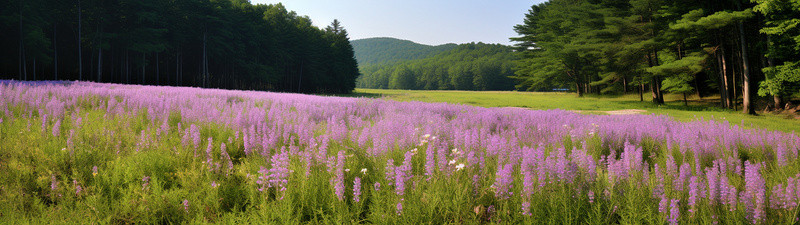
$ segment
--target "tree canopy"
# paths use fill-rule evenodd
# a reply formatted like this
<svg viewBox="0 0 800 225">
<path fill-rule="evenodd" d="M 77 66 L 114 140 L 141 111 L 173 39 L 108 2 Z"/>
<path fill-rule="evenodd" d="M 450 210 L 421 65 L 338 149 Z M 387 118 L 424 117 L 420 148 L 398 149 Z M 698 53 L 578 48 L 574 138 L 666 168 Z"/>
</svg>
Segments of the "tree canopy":
<svg viewBox="0 0 800 225">
<path fill-rule="evenodd" d="M 100 82 L 183 85 L 208 87 L 300 92 L 347 93 L 354 88 L 358 72 L 356 60 L 345 29 L 340 21 L 333 21 L 332 25 L 323 29 L 314 26 L 309 18 L 288 10 L 282 4 L 268 5 L 254 5 L 245 0 L 122 0 L 100 1 L 62 0 L 45 1 L 41 0 L 0 0 L 5 7 L 0 8 L 0 28 L 4 31 L 0 38 L 0 75 L 2 79 L 38 80 L 45 79 L 88 80 Z"/>
<path fill-rule="evenodd" d="M 736 108 L 740 95 L 745 112 L 754 113 L 750 104 L 753 84 L 763 80 L 760 86 L 762 95 L 776 95 L 778 99 L 796 90 L 785 86 L 796 86 L 796 65 L 800 41 L 798 28 L 800 0 L 727 0 L 723 1 L 603 0 L 551 0 L 531 7 L 522 23 L 513 28 L 521 36 L 512 38 L 519 53 L 514 77 L 518 88 L 528 90 L 543 90 L 556 87 L 573 89 L 580 95 L 587 93 L 625 93 L 636 89 L 642 95 L 649 90 L 655 103 L 663 103 L 663 91 L 687 94 L 708 95 L 719 91 L 722 107 Z"/>
</svg>

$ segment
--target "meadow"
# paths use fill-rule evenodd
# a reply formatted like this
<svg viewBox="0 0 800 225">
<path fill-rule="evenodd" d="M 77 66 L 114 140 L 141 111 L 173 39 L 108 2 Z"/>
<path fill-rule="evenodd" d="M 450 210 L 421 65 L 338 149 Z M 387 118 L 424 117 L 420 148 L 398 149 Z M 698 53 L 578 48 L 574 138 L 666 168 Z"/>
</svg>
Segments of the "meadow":
<svg viewBox="0 0 800 225">
<path fill-rule="evenodd" d="M 718 120 L 679 121 L 667 115 L 603 115 L 578 113 L 561 109 L 533 110 L 514 108 L 489 108 L 460 104 L 394 101 L 390 98 L 360 98 L 192 88 L 105 84 L 86 82 L 0 82 L 0 224 L 66 224 L 83 223 L 144 224 L 192 223 L 325 224 L 474 224 L 487 223 L 510 224 L 795 224 L 798 219 L 800 184 L 799 137 L 792 133 Z M 568 109 L 570 101 L 546 97 L 562 103 L 546 107 Z M 577 110 L 620 109 L 598 102 L 596 107 Z M 531 102 L 519 104 L 547 104 L 536 101 L 522 101 L 510 96 L 509 102 Z"/>
<path fill-rule="evenodd" d="M 553 92 L 482 91 L 438 91 L 416 90 L 366 89 L 356 89 L 355 93 L 348 96 L 358 96 L 389 99 L 399 101 L 445 102 L 450 103 L 472 105 L 484 107 L 515 107 L 539 110 L 559 109 L 575 111 L 584 114 L 597 114 L 604 115 L 608 111 L 631 109 L 640 109 L 646 111 L 640 114 L 649 114 L 666 115 L 680 121 L 711 120 L 726 121 L 730 123 L 749 128 L 757 128 L 778 130 L 786 132 L 795 132 L 800 131 L 800 122 L 794 118 L 768 113 L 763 113 L 756 116 L 744 115 L 739 112 L 718 107 L 719 96 L 708 96 L 700 98 L 696 95 L 688 95 L 688 105 L 684 105 L 683 96 L 679 94 L 664 94 L 665 104 L 658 105 L 651 102 L 647 92 L 644 97 L 644 101 L 640 101 L 638 94 L 616 95 L 588 95 L 584 97 L 577 97 L 575 93 Z"/>
</svg>

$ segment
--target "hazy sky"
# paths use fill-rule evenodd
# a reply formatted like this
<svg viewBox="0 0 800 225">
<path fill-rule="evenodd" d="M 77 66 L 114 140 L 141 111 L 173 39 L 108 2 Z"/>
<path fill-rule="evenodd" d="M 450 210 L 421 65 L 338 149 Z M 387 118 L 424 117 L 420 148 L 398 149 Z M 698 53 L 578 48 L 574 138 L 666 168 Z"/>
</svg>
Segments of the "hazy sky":
<svg viewBox="0 0 800 225">
<path fill-rule="evenodd" d="M 476 42 L 510 44 L 509 37 L 518 36 L 513 30 L 514 25 L 522 23 L 524 15 L 531 6 L 546 0 L 287 0 L 250 0 L 254 4 L 272 4 L 280 2 L 289 10 L 295 11 L 299 15 L 306 15 L 310 17 L 315 25 L 322 28 L 330 24 L 334 19 L 338 19 L 349 33 L 351 40 L 373 37 L 393 37 L 431 45 L 436 45 L 448 43 L 459 43 Z"/>
</svg>

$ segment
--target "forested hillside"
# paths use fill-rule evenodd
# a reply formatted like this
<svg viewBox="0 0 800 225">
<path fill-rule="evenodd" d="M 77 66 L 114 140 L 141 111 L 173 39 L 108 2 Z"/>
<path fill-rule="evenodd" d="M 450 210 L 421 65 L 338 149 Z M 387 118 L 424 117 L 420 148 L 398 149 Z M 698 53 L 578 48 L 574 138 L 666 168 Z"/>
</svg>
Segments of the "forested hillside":
<svg viewBox="0 0 800 225">
<path fill-rule="evenodd" d="M 615 93 L 638 92 L 658 103 L 663 103 L 663 92 L 706 95 L 719 93 L 721 106 L 736 109 L 741 98 L 745 113 L 753 113 L 751 101 L 755 93 L 765 96 L 774 96 L 774 105 L 782 107 L 782 100 L 797 92 L 800 79 L 800 27 L 800 0 L 755 0 L 751 1 L 731 0 L 722 1 L 604 0 L 579 1 L 571 0 L 552 0 L 532 7 L 522 23 L 514 28 L 522 37 L 513 38 L 521 55 L 515 77 L 519 88 L 530 90 L 543 90 L 554 87 L 569 87 L 580 95 L 587 93 Z"/>
<path fill-rule="evenodd" d="M 347 33 L 337 20 L 324 30 L 314 26 L 309 18 L 288 10 L 282 5 L 253 5 L 245 0 L 146 0 L 130 1 L 124 0 L 104 1 L 58 0 L 0 0 L 0 31 L 0 78 L 27 80 L 87 80 L 101 82 L 191 86 L 300 92 L 344 93 L 353 90 L 358 73 L 357 66 Z"/>
<path fill-rule="evenodd" d="M 513 80 L 508 77 L 513 75 L 512 65 L 514 58 L 511 47 L 497 44 L 469 43 L 458 45 L 453 49 L 439 53 L 430 57 L 413 60 L 380 63 L 381 61 L 369 64 L 365 63 L 360 64 L 361 77 L 358 78 L 357 86 L 362 88 L 397 89 L 451 90 L 509 90 L 513 88 Z M 355 50 L 359 52 L 359 44 L 354 44 Z M 410 55 L 406 52 L 399 55 Z"/>
<path fill-rule="evenodd" d="M 435 46 L 421 44 L 406 40 L 385 37 L 383 38 L 369 38 L 350 41 L 354 49 L 356 59 L 358 60 L 359 65 L 373 64 L 394 63 L 409 60 L 421 59 L 433 56 L 442 52 L 454 49 L 458 45 L 454 44 L 446 44 Z"/>
</svg>

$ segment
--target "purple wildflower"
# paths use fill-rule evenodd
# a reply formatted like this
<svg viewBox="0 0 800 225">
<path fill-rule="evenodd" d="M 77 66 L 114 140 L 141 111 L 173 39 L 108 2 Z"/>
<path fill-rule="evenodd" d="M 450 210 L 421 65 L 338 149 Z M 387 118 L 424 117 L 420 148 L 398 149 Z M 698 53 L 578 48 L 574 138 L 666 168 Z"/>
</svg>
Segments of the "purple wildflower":
<svg viewBox="0 0 800 225">
<path fill-rule="evenodd" d="M 716 201 L 718 197 L 720 191 L 719 190 L 720 186 L 719 185 L 719 165 L 717 161 L 714 162 L 715 166 L 706 170 L 706 176 L 708 191 L 708 195 L 709 203 L 713 205 Z"/>
<path fill-rule="evenodd" d="M 196 159 L 197 155 L 197 150 L 199 149 L 201 140 L 200 133 L 200 132 L 196 125 L 192 124 L 191 123 L 189 130 L 189 131 L 191 134 L 192 141 L 194 148 L 194 156 Z"/>
<path fill-rule="evenodd" d="M 52 174 L 51 177 L 51 186 L 50 184 L 51 190 L 55 190 L 58 189 L 58 181 L 55 175 L 56 174 Z"/>
<path fill-rule="evenodd" d="M 473 194 L 477 196 L 480 189 L 480 180 L 481 178 L 479 174 L 475 174 L 474 176 L 473 174 L 472 182 Z"/>
<path fill-rule="evenodd" d="M 381 184 L 379 182 L 375 182 L 373 186 L 373 187 L 375 191 L 379 191 L 380 189 Z"/>
<path fill-rule="evenodd" d="M 689 196 L 688 201 L 690 216 L 694 216 L 696 212 L 696 205 L 698 198 L 699 191 L 698 189 L 699 184 L 697 178 L 697 176 L 693 176 L 690 178 L 689 185 Z"/>
<path fill-rule="evenodd" d="M 734 186 L 730 186 L 729 189 L 727 197 L 728 197 L 727 202 L 729 207 L 729 211 L 734 211 L 737 207 L 737 201 L 738 203 L 737 197 L 738 193 Z"/>
<path fill-rule="evenodd" d="M 687 179 L 691 176 L 691 168 L 689 164 L 687 163 L 683 163 L 685 164 L 681 165 L 679 175 L 677 179 L 673 181 L 674 189 L 680 191 L 684 191 L 685 183 Z"/>
<path fill-rule="evenodd" d="M 398 215 L 402 214 L 403 209 L 402 200 L 404 199 L 401 199 L 401 201 L 397 203 L 396 208 L 396 212 Z"/>
<path fill-rule="evenodd" d="M 524 201 L 522 204 L 522 209 L 521 207 L 522 213 L 522 214 L 528 216 L 532 215 L 532 213 L 530 211 L 530 204 L 532 204 L 528 201 Z"/>
<path fill-rule="evenodd" d="M 658 209 L 660 213 L 665 213 L 667 212 L 667 208 L 669 203 L 669 199 L 665 196 L 667 195 L 663 195 L 662 194 L 661 199 L 659 202 L 659 207 Z"/>
<path fill-rule="evenodd" d="M 741 194 L 740 200 L 745 206 L 747 210 L 749 219 L 755 224 L 763 220 L 765 215 L 765 187 L 766 189 L 765 181 L 761 176 L 759 172 L 761 165 L 760 163 L 750 163 L 749 161 L 745 163 L 745 189 Z"/>
<path fill-rule="evenodd" d="M 498 170 L 497 170 L 495 182 L 493 186 L 495 189 L 495 196 L 501 199 L 507 199 L 514 194 L 509 190 L 513 187 L 513 164 L 509 164 L 503 165 L 498 165 Z"/>
<path fill-rule="evenodd" d="M 260 185 L 260 186 L 258 189 L 258 190 L 263 192 L 264 191 L 268 188 L 270 187 L 269 180 L 268 182 L 269 176 L 269 170 L 266 168 L 262 166 L 261 166 L 258 172 L 260 175 L 257 180 L 256 183 Z"/>
<path fill-rule="evenodd" d="M 279 154 L 273 155 L 271 159 L 272 167 L 269 171 L 268 181 L 270 187 L 276 187 L 276 189 L 282 193 L 286 192 L 286 187 L 288 183 L 288 179 L 290 171 L 289 169 L 289 159 L 287 151 L 283 151 Z M 281 195 L 280 199 L 283 199 L 284 195 Z"/>
<path fill-rule="evenodd" d="M 344 200 L 344 188 L 345 190 L 344 183 L 344 161 L 345 157 L 344 155 L 344 151 L 339 151 L 337 155 L 337 161 L 335 167 L 335 175 L 331 181 L 334 187 L 336 195 L 340 202 Z"/>
<path fill-rule="evenodd" d="M 185 212 L 188 213 L 189 209 L 189 201 L 186 199 L 184 199 L 182 203 L 184 207 Z"/>
<path fill-rule="evenodd" d="M 46 133 L 47 123 L 47 114 L 45 114 L 43 115 L 42 116 L 41 131 L 42 133 Z"/>
<path fill-rule="evenodd" d="M 220 150 L 222 158 L 226 161 L 227 161 L 227 165 L 226 176 L 230 174 L 230 173 L 233 169 L 233 164 L 232 160 L 226 150 L 226 145 L 225 143 L 221 143 Z"/>
<path fill-rule="evenodd" d="M 394 175 L 395 185 L 395 190 L 396 194 L 401 196 L 405 194 L 406 184 L 409 179 L 413 176 L 411 173 L 411 160 L 413 156 L 413 153 L 409 151 L 404 154 L 403 164 L 399 166 L 395 167 Z"/>
<path fill-rule="evenodd" d="M 435 171 L 435 160 L 434 147 L 429 145 L 430 146 L 426 146 L 425 160 L 425 175 L 427 176 L 427 180 L 430 180 L 433 175 Z"/>
<path fill-rule="evenodd" d="M 209 137 L 208 140 L 208 145 L 206 151 L 206 166 L 208 166 L 209 170 L 209 171 L 213 171 L 214 167 L 213 166 L 213 158 L 212 154 L 213 146 L 213 141 L 211 137 Z"/>
<path fill-rule="evenodd" d="M 668 221 L 669 224 L 672 225 L 677 225 L 679 220 L 680 214 L 679 203 L 679 199 L 672 199 L 670 205 L 670 215 Z"/>
<path fill-rule="evenodd" d="M 796 185 L 795 179 L 790 177 L 787 182 L 786 188 L 784 189 L 784 193 L 781 200 L 783 209 L 793 209 L 798 206 L 797 205 L 797 197 L 795 193 L 799 192 L 798 191 L 795 185 Z"/>
<path fill-rule="evenodd" d="M 55 137 L 59 136 L 60 133 L 61 121 L 62 120 L 58 119 L 53 126 L 52 131 L 53 136 Z"/>
<path fill-rule="evenodd" d="M 393 180 L 395 176 L 395 171 L 394 160 L 392 159 L 388 159 L 386 164 L 385 171 L 385 179 L 388 180 Z"/>
<path fill-rule="evenodd" d="M 360 202 L 361 188 L 361 180 L 359 177 L 355 177 L 354 179 L 353 190 L 353 200 L 356 202 Z"/>
<path fill-rule="evenodd" d="M 150 178 L 150 176 L 144 176 L 142 179 L 143 182 L 142 187 L 143 191 L 149 184 Z"/>
</svg>

